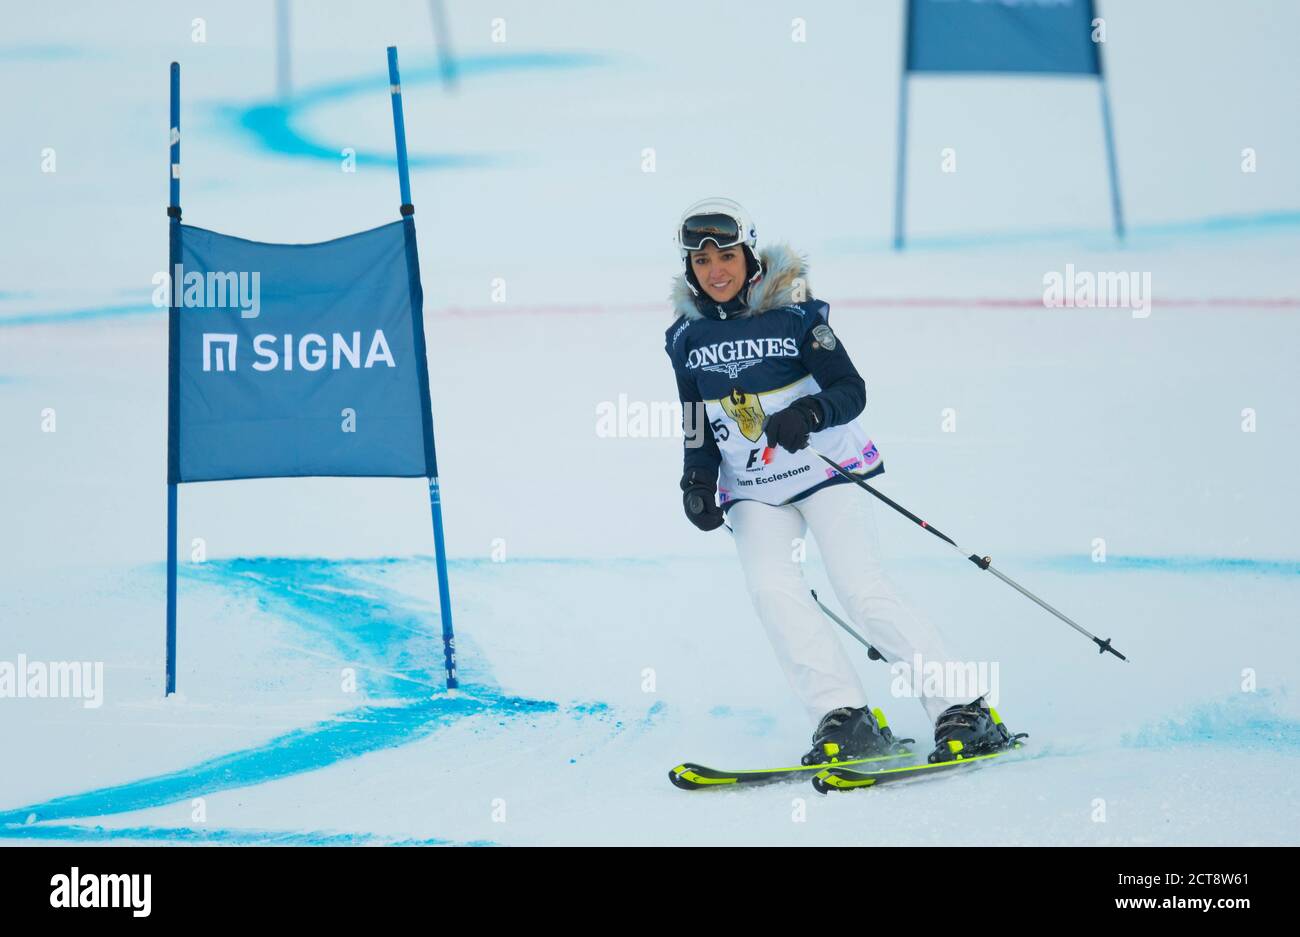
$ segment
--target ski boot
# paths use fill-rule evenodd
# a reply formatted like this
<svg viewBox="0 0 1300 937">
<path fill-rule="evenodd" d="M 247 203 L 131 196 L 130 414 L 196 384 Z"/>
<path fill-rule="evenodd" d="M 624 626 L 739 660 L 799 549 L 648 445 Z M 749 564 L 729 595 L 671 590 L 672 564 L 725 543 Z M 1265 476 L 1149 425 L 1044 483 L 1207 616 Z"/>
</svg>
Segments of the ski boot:
<svg viewBox="0 0 1300 937">
<path fill-rule="evenodd" d="M 903 750 L 903 744 L 914 742 L 913 739 L 896 739 L 888 725 L 881 709 L 856 708 L 838 708 L 826 714 L 821 720 L 813 736 L 813 748 L 800 759 L 803 765 L 827 764 L 892 754 Z"/>
<path fill-rule="evenodd" d="M 981 697 L 968 704 L 961 704 L 950 707 L 941 714 L 935 725 L 935 748 L 927 759 L 931 763 L 959 760 L 1017 747 L 1019 739 L 1028 737 L 1027 733 L 1011 734 L 995 710 Z"/>
</svg>

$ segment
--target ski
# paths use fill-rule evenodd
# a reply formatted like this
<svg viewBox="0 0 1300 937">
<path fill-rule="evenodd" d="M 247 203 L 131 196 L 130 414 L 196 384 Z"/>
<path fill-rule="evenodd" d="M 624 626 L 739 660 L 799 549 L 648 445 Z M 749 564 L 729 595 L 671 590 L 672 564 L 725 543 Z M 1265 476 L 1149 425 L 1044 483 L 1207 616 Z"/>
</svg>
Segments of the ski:
<svg viewBox="0 0 1300 937">
<path fill-rule="evenodd" d="M 832 791 L 848 791 L 905 779 L 937 774 L 1004 756 L 1024 747 L 1017 739 L 1010 748 L 985 754 L 938 762 L 887 768 L 870 771 L 861 771 L 850 765 L 826 765 L 811 778 L 813 786 L 820 794 Z"/>
<path fill-rule="evenodd" d="M 915 741 L 909 738 L 895 739 L 881 708 L 873 708 L 872 713 L 887 747 L 885 753 L 865 758 L 837 760 L 838 746 L 827 746 L 827 752 L 832 761 L 809 765 L 731 771 L 716 769 L 690 762 L 680 764 L 669 771 L 669 780 L 675 786 L 684 790 L 714 789 L 730 785 L 755 785 L 805 779 L 832 764 L 839 766 L 873 767 L 878 764 L 914 759 L 919 756 L 906 747 Z"/>
<path fill-rule="evenodd" d="M 824 764 L 757 769 L 725 770 L 712 768 L 688 761 L 675 767 L 668 772 L 670 783 L 683 790 L 698 790 L 713 789 L 730 785 L 753 785 L 802 780 L 828 767 Z M 899 761 L 919 757 L 917 753 L 906 750 L 870 758 L 856 759 L 835 763 L 836 767 L 860 766 Z"/>
</svg>

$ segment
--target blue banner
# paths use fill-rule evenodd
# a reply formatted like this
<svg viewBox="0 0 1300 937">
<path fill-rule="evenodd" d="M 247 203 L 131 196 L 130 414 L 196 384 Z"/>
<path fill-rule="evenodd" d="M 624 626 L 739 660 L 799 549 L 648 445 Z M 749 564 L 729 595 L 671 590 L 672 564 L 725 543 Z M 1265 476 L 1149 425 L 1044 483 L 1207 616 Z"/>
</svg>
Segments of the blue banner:
<svg viewBox="0 0 1300 937">
<path fill-rule="evenodd" d="M 169 302 L 173 324 L 169 482 L 293 476 L 436 476 L 414 222 L 407 219 L 324 243 L 289 245 L 256 242 L 179 224 L 179 264 L 170 273 Z"/>
<path fill-rule="evenodd" d="M 1092 0 L 909 0 L 905 70 L 912 72 L 968 72 L 1100 74 L 1099 53 L 1091 37 L 1094 6 Z"/>
</svg>

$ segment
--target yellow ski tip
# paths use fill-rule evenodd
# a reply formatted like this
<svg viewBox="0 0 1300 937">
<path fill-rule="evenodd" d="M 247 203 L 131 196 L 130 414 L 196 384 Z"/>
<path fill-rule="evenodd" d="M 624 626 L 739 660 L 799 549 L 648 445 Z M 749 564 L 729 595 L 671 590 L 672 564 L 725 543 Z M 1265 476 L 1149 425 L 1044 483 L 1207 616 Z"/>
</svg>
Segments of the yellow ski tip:
<svg viewBox="0 0 1300 937">
<path fill-rule="evenodd" d="M 823 770 L 816 775 L 816 779 L 828 787 L 844 790 L 870 786 L 876 783 L 874 779 L 851 780 L 839 776 L 828 770 Z"/>
</svg>

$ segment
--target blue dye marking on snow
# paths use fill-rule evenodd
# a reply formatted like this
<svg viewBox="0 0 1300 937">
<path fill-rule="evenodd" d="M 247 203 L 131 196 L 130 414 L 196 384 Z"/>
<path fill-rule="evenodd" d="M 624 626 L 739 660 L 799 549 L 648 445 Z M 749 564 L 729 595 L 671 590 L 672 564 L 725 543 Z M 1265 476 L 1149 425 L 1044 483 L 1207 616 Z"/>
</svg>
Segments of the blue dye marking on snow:
<svg viewBox="0 0 1300 937">
<path fill-rule="evenodd" d="M 221 560 L 183 566 L 186 579 L 209 582 L 256 603 L 263 611 L 297 625 L 300 634 L 316 641 L 320 650 L 337 655 L 341 666 L 360 666 L 371 695 L 424 700 L 431 690 L 443 686 L 441 628 L 433 595 L 428 610 L 411 609 L 411 597 L 385 587 L 376 580 L 403 561 L 393 558 L 370 561 L 342 561 L 321 559 L 268 557 Z M 459 638 L 459 673 L 465 683 L 496 689 L 490 674 L 483 668 L 469 638 Z"/>
<path fill-rule="evenodd" d="M 505 719 L 558 710 L 555 702 L 504 696 L 472 653 L 460 669 L 462 693 L 430 697 L 442 677 L 442 651 L 436 610 L 419 614 L 405 608 L 410 599 L 373 581 L 397 560 L 360 561 L 266 558 L 211 561 L 184 567 L 187 579 L 206 581 L 234 594 L 252 599 L 265 610 L 298 626 L 305 635 L 339 656 L 339 662 L 361 668 L 372 693 L 401 701 L 396 705 L 363 705 L 308 727 L 285 733 L 263 744 L 210 759 L 174 772 L 1 811 L 0 825 L 6 837 L 41 837 L 40 828 L 27 823 L 34 814 L 36 823 L 141 810 L 314 771 L 377 750 L 409 744 L 454 723 L 480 715 Z M 462 640 L 458 648 L 463 652 L 472 645 Z"/>
<path fill-rule="evenodd" d="M 0 46 L 0 62 L 23 61 L 50 62 L 72 59 L 83 59 L 100 58 L 101 51 L 84 49 L 73 46 L 49 44 L 42 45 Z"/>
<path fill-rule="evenodd" d="M 26 313 L 0 317 L 0 327 L 36 325 L 87 321 L 106 318 L 114 318 L 132 315 L 149 314 L 164 315 L 167 309 L 153 307 L 148 301 L 125 304 L 114 304 L 67 310 L 58 310 L 30 313 Z"/>
<path fill-rule="evenodd" d="M 715 707 L 709 711 L 709 715 L 715 718 L 738 720 L 748 734 L 756 736 L 765 736 L 770 734 L 776 726 L 776 720 L 771 714 L 755 709 L 736 709 L 729 706 L 721 705 Z"/>
<path fill-rule="evenodd" d="M 555 703 L 483 694 L 478 697 L 461 697 L 420 700 L 396 706 L 361 707 L 303 729 L 293 730 L 261 745 L 213 758 L 174 772 L 50 800 L 0 812 L 0 827 L 24 824 L 32 813 L 38 822 L 121 813 L 142 810 L 317 770 L 370 752 L 412 743 L 460 720 L 486 713 L 509 716 L 555 710 Z M 7 833 L 15 836 L 21 831 L 11 828 Z"/>
<path fill-rule="evenodd" d="M 1281 210 L 1242 215 L 1218 216 L 1128 226 L 1124 245 L 1126 249 L 1158 249 L 1174 242 L 1183 243 L 1200 239 L 1216 239 L 1283 233 L 1300 228 L 1300 210 Z M 908 236 L 907 247 L 913 250 L 958 250 L 995 248 L 1049 242 L 1066 242 L 1084 245 L 1091 249 L 1103 251 L 1115 249 L 1117 243 L 1110 228 L 1052 228 L 960 233 L 951 235 Z M 825 242 L 827 252 L 841 255 L 893 251 L 893 240 L 884 238 L 832 237 Z"/>
<path fill-rule="evenodd" d="M 610 708 L 607 703 L 599 702 L 593 703 L 577 703 L 566 707 L 566 711 L 579 717 L 583 717 L 590 716 L 602 719 L 608 717 L 610 713 Z"/>
<path fill-rule="evenodd" d="M 580 569 L 603 569 L 652 566 L 662 568 L 665 558 L 627 556 L 625 557 L 530 557 L 510 558 L 508 566 L 553 566 Z M 492 571 L 505 568 L 507 564 L 481 558 L 448 558 L 448 569 Z M 418 559 L 427 559 L 432 563 L 432 558 L 418 557 Z"/>
<path fill-rule="evenodd" d="M 667 712 L 667 705 L 664 701 L 660 700 L 654 703 L 648 710 L 646 715 L 642 720 L 642 725 L 648 728 L 660 722 Z"/>
<path fill-rule="evenodd" d="M 301 91 L 284 100 L 258 102 L 253 105 L 218 105 L 217 113 L 232 126 L 251 138 L 260 149 L 283 156 L 327 161 L 337 164 L 342 158 L 343 144 L 322 142 L 307 135 L 297 123 L 318 105 L 338 102 L 363 93 L 388 93 L 387 75 L 377 72 L 362 78 L 348 79 Z M 470 79 L 493 74 L 581 68 L 607 64 L 607 57 L 582 53 L 523 53 L 465 57 L 457 60 L 458 75 Z M 440 169 L 490 166 L 502 161 L 498 156 L 471 153 L 411 154 L 408 161 L 411 169 L 426 168 Z M 434 65 L 407 69 L 402 74 L 403 86 L 442 81 L 441 69 Z M 356 151 L 355 165 L 395 166 L 397 160 L 387 152 Z"/>
<path fill-rule="evenodd" d="M 629 725 L 622 719 L 614 719 L 610 727 L 610 736 L 604 741 L 609 741 L 625 732 L 642 733 L 655 727 L 667 710 L 667 705 L 661 700 L 657 700 L 647 709 L 646 714 Z M 599 722 L 606 722 L 612 718 L 613 710 L 606 703 L 576 704 L 565 710 L 580 717 L 593 717 Z M 589 756 L 596 749 L 589 749 L 569 758 L 569 764 L 577 764 L 579 759 Z"/>
<path fill-rule="evenodd" d="M 576 720 L 590 719 L 599 722 L 612 722 L 612 726 L 615 731 L 621 731 L 624 727 L 623 721 L 615 717 L 615 713 L 607 703 L 600 702 L 592 703 L 574 703 L 565 707 L 565 712 Z"/>
<path fill-rule="evenodd" d="M 1093 562 L 1089 554 L 1051 556 L 1027 561 L 1028 565 L 1071 573 L 1103 573 L 1107 571 L 1146 572 L 1165 572 L 1187 574 L 1234 574 L 1280 576 L 1300 576 L 1300 561 L 1296 560 L 1237 557 L 1171 556 L 1123 556 L 1109 555 L 1105 562 Z"/>
<path fill-rule="evenodd" d="M 1137 748 L 1162 748 L 1183 744 L 1212 744 L 1272 751 L 1300 752 L 1300 719 L 1279 711 L 1279 696 L 1264 688 L 1253 693 L 1243 693 L 1217 702 L 1200 704 L 1174 717 L 1155 723 L 1149 723 L 1137 731 L 1123 735 L 1122 744 Z"/>
<path fill-rule="evenodd" d="M 18 838 L 50 842 L 142 842 L 161 841 L 203 845 L 328 846 L 440 846 L 444 845 L 493 846 L 497 843 L 480 840 L 464 842 L 433 838 L 395 838 L 366 833 L 191 828 L 187 827 L 174 828 L 149 826 L 141 827 L 106 828 L 101 826 L 65 825 L 52 824 L 17 828 L 0 826 L 0 838 Z"/>
</svg>

